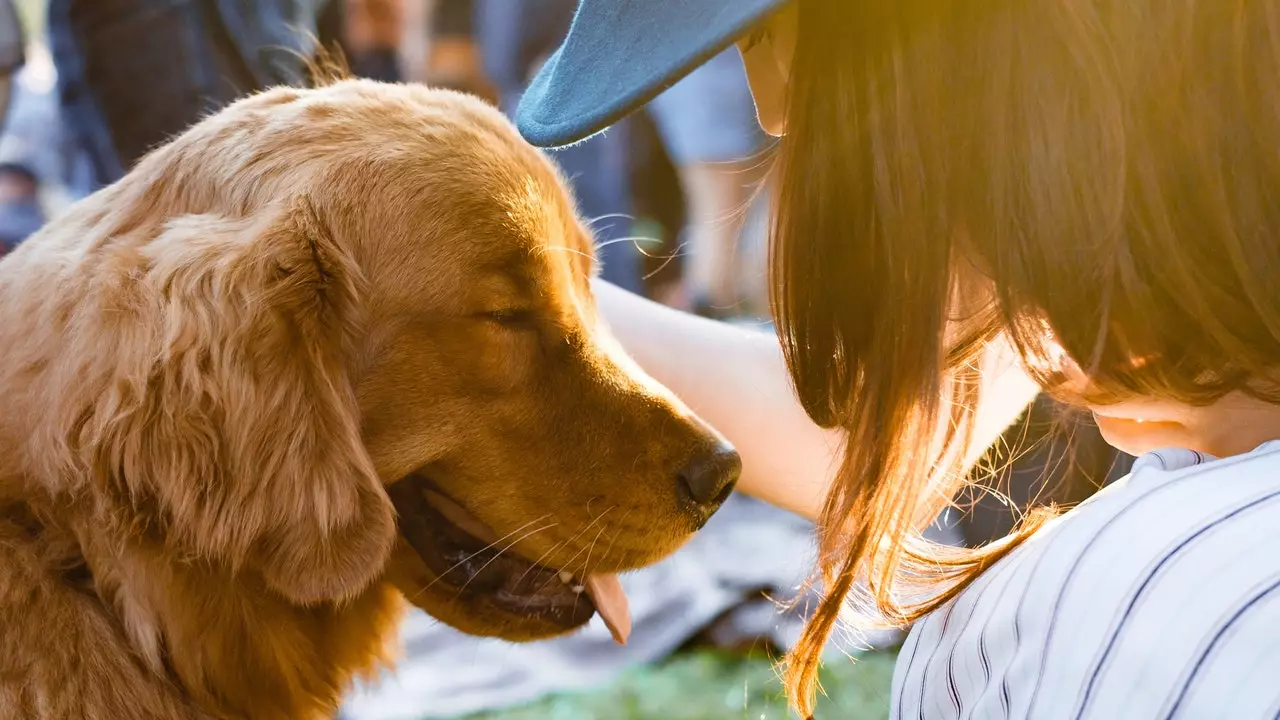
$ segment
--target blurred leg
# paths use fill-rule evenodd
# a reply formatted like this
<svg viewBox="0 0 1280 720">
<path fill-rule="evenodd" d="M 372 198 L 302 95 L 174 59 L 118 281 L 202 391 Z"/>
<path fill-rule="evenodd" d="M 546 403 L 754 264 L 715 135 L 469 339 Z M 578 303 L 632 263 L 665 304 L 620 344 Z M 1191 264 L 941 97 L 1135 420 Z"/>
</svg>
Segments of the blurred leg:
<svg viewBox="0 0 1280 720">
<path fill-rule="evenodd" d="M 50 0 L 48 8 L 48 28 L 50 49 L 56 67 L 61 120 L 72 143 L 83 150 L 85 158 L 85 168 L 76 194 L 84 195 L 123 176 L 123 170 L 99 102 L 90 89 L 85 71 L 86 58 L 78 38 L 79 33 L 72 21 L 72 10 L 76 0 Z"/>
<path fill-rule="evenodd" d="M 719 315 L 734 314 L 744 297 L 740 289 L 739 240 L 754 188 L 759 179 L 757 153 L 764 137 L 755 120 L 754 107 L 737 51 L 729 49 L 711 60 L 652 101 L 649 107 L 667 149 L 677 165 L 686 200 L 688 220 L 683 241 L 686 258 L 685 288 L 703 314 Z"/>
<path fill-rule="evenodd" d="M 689 163 L 681 166 L 679 172 L 685 194 L 689 217 L 684 240 L 687 245 L 686 291 L 695 303 L 703 303 L 702 312 L 716 314 L 741 312 L 742 294 L 740 290 L 741 258 L 739 242 L 746 217 L 752 189 L 749 172 L 750 168 L 746 163 Z"/>
<path fill-rule="evenodd" d="M 647 291 L 654 300 L 686 312 L 692 308 L 684 291 L 683 275 L 685 259 L 679 248 L 679 234 L 686 224 L 685 199 L 676 167 L 667 153 L 649 112 L 643 109 L 627 118 L 630 196 L 637 220 L 636 234 L 645 238 L 644 252 L 641 257 L 642 273 Z"/>
<path fill-rule="evenodd" d="M 307 59 L 315 54 L 321 33 L 320 21 L 338 0 L 50 0 L 49 12 L 51 44 L 58 71 L 62 105 L 69 128 L 94 158 L 98 185 L 115 181 L 145 153 L 213 111 L 247 93 L 274 85 L 307 83 Z"/>
</svg>

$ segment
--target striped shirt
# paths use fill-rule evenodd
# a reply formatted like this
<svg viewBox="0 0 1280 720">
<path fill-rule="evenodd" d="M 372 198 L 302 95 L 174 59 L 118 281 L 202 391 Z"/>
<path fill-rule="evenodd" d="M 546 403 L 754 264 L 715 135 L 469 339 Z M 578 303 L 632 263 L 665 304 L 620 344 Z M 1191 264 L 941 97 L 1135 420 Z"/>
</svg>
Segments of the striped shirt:
<svg viewBox="0 0 1280 720">
<path fill-rule="evenodd" d="M 1139 457 L 1130 474 L 1052 522 L 984 574 L 954 600 L 917 622 L 903 646 L 895 672 L 891 713 L 892 720 L 1005 719 L 1060 720 L 1280 720 L 1280 441 L 1271 441 L 1244 455 L 1218 459 L 1181 449 L 1162 450 Z"/>
</svg>

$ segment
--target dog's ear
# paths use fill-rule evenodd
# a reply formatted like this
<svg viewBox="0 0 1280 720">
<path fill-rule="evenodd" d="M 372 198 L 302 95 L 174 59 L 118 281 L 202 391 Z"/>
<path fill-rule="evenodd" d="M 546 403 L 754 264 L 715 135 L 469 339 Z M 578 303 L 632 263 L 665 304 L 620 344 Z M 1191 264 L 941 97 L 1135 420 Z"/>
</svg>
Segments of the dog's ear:
<svg viewBox="0 0 1280 720">
<path fill-rule="evenodd" d="M 395 539 L 394 512 L 361 439 L 359 414 L 349 367 L 353 337 L 359 329 L 360 272 L 308 202 L 298 201 L 267 218 L 244 220 L 191 215 L 170 223 L 160 236 L 141 248 L 141 270 L 133 272 L 125 297 L 130 319 L 102 397 L 81 429 L 77 444 L 88 451 L 99 490 L 135 524 L 157 529 L 166 545 L 191 558 L 259 575 L 272 590 L 297 603 L 343 600 L 361 591 L 381 572 Z"/>
</svg>

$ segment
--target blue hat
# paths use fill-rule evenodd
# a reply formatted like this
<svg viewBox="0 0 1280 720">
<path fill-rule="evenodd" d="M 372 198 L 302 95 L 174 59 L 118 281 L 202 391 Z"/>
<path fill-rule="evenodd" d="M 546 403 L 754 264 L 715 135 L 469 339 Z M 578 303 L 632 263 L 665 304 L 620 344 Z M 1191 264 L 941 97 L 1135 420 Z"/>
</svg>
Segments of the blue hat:
<svg viewBox="0 0 1280 720">
<path fill-rule="evenodd" d="M 530 143 L 548 148 L 572 144 L 597 133 L 644 104 L 720 52 L 789 0 L 582 0 L 561 47 L 542 66 L 521 99 L 515 116 L 518 129 Z"/>
</svg>

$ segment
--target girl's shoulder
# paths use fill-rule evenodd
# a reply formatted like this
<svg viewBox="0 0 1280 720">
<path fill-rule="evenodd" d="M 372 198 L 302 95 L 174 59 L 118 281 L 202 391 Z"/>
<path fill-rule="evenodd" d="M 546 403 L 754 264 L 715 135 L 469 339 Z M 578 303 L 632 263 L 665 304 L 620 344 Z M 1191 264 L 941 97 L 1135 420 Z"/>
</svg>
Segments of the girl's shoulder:
<svg viewBox="0 0 1280 720">
<path fill-rule="evenodd" d="M 943 687 L 944 710 L 956 702 L 994 702 L 1015 712 L 1009 717 L 1178 717 L 1220 717 L 1226 697 L 1234 718 L 1275 717 L 1280 708 L 1280 686 L 1256 669 L 1280 663 L 1280 442 L 1269 442 L 1247 454 L 1219 460 L 1182 449 L 1163 450 L 1140 457 L 1129 475 L 1051 523 L 972 584 L 951 603 L 921 621 L 907 640 L 896 680 L 899 692 L 912 685 L 924 703 L 930 687 Z M 935 686 L 943 666 L 951 674 Z"/>
<path fill-rule="evenodd" d="M 1280 506 L 1272 506 L 1270 500 L 1280 488 L 1280 439 L 1262 444 L 1249 453 L 1227 458 L 1217 458 L 1184 448 L 1166 448 L 1148 453 L 1136 459 L 1129 474 L 1100 491 L 1083 503 L 1050 523 L 1027 544 L 1027 550 L 1013 555 L 1035 556 L 1056 546 L 1093 545 L 1124 540 L 1131 552 L 1147 548 L 1158 552 L 1162 547 L 1162 535 L 1202 524 L 1215 518 L 1218 510 L 1238 508 L 1263 513 L 1280 510 Z M 1215 527 L 1238 517 L 1231 514 L 1211 525 Z M 1150 525 L 1153 514 L 1162 518 L 1155 528 Z M 1068 552 L 1070 547 L 1059 547 L 1058 552 Z M 1025 556 L 1015 562 L 1026 562 Z"/>
</svg>

